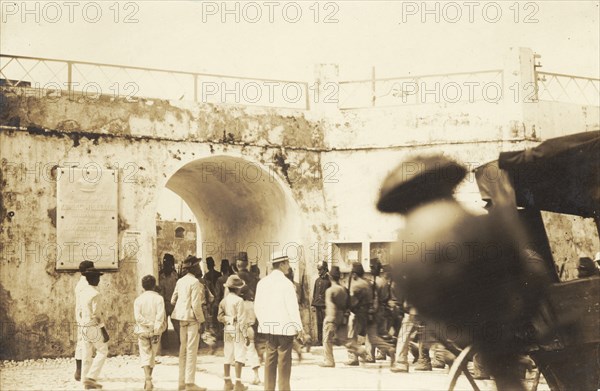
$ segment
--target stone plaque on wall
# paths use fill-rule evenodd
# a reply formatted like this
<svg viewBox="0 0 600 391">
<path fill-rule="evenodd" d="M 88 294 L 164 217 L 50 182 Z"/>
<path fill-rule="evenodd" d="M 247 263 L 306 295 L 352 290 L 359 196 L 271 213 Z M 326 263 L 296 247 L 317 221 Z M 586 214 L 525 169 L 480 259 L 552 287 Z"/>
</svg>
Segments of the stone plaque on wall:
<svg viewBox="0 0 600 391">
<path fill-rule="evenodd" d="M 93 261 L 96 268 L 105 269 L 117 269 L 119 248 L 118 241 L 118 171 L 94 168 L 89 170 L 69 167 L 58 168 L 57 177 L 57 270 L 68 270 L 77 269 L 80 262 L 84 260 Z"/>
</svg>

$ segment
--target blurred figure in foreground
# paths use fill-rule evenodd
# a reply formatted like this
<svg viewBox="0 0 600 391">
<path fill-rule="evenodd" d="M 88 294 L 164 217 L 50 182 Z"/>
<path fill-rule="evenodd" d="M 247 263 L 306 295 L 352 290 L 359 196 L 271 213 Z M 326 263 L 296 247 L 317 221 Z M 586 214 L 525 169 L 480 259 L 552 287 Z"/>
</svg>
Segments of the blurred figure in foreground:
<svg viewBox="0 0 600 391">
<path fill-rule="evenodd" d="M 547 285 L 543 265 L 538 262 L 525 262 L 522 243 L 525 236 L 516 218 L 516 211 L 507 209 L 499 213 L 477 216 L 466 211 L 453 197 L 454 188 L 464 179 L 467 171 L 464 167 L 442 155 L 416 157 L 401 164 L 384 181 L 377 206 L 381 212 L 404 214 L 406 224 L 392 250 L 392 275 L 407 301 L 414 306 L 425 319 L 445 325 L 464 325 L 470 329 L 463 331 L 454 342 L 462 348 L 472 344 L 474 350 L 480 353 L 483 365 L 496 380 L 497 389 L 524 390 L 520 380 L 518 360 L 519 354 L 530 340 L 531 315 L 535 313 Z M 493 329 L 493 339 L 489 334 Z"/>
</svg>

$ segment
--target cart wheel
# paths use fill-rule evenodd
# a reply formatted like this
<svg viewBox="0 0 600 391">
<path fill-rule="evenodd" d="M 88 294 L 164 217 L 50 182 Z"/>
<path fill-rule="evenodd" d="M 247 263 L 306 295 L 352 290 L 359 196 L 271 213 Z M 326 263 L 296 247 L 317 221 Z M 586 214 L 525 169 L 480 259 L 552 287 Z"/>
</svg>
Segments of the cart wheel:
<svg viewBox="0 0 600 391">
<path fill-rule="evenodd" d="M 469 354 L 472 350 L 472 346 L 468 346 L 464 349 L 463 349 L 457 357 L 452 366 L 449 373 L 451 380 L 447 391 L 453 391 L 457 381 L 460 375 L 463 373 L 471 385 L 474 391 L 481 391 L 470 373 L 467 368 L 468 358 Z"/>
</svg>

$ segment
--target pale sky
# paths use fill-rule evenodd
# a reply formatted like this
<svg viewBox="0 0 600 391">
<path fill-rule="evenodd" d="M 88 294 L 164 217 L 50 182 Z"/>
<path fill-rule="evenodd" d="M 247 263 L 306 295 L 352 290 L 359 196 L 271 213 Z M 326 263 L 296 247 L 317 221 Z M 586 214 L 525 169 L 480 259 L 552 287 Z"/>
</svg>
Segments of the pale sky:
<svg viewBox="0 0 600 391">
<path fill-rule="evenodd" d="M 124 1 L 115 6 L 115 1 L 77 2 L 72 14 L 73 23 L 69 23 L 69 8 L 59 1 L 62 15 L 57 18 L 55 9 L 42 2 L 35 11 L 35 2 L 27 3 L 33 14 L 22 15 L 22 2 L 16 2 L 18 10 L 3 0 L 0 51 L 4 53 L 194 71 L 283 79 L 313 80 L 314 63 L 339 63 L 341 79 L 369 78 L 372 66 L 376 66 L 377 76 L 397 76 L 500 68 L 507 48 L 511 46 L 529 47 L 542 56 L 543 71 L 598 77 L 600 73 L 600 40 L 599 7 L 597 1 L 473 2 L 474 6 L 465 6 L 468 2 L 427 2 L 426 7 L 435 12 L 424 15 L 421 1 L 302 1 L 248 2 L 226 2 L 234 14 L 224 14 L 220 1 Z M 84 6 L 90 20 L 95 20 L 96 3 L 103 12 L 96 23 L 87 22 L 83 16 Z M 303 11 L 296 24 L 286 21 L 284 15 L 293 22 L 298 3 Z M 128 14 L 136 23 L 123 23 Z M 457 9 L 462 13 L 457 23 L 450 23 L 456 19 Z M 323 23 L 327 15 L 336 23 Z M 236 3 L 240 20 L 236 23 Z M 40 17 L 39 23 L 35 22 L 36 11 Z M 263 15 L 256 19 L 257 8 Z M 273 23 L 268 20 L 272 9 Z M 471 9 L 473 22 L 469 22 Z M 496 17 L 498 8 L 502 15 Z"/>
</svg>

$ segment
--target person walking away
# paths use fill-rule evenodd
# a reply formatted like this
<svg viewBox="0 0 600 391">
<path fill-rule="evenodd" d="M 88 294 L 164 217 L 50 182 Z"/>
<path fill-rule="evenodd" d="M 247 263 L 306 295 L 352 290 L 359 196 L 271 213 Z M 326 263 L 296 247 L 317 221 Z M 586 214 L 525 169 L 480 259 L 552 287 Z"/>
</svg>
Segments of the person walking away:
<svg viewBox="0 0 600 391">
<path fill-rule="evenodd" d="M 80 381 L 81 377 L 83 350 L 82 330 L 83 324 L 82 317 L 81 298 L 83 290 L 89 285 L 84 274 L 87 269 L 94 267 L 94 263 L 90 261 L 82 261 L 79 266 L 79 270 L 81 274 L 80 278 L 77 283 L 74 290 L 75 296 L 75 315 L 77 327 L 77 338 L 75 352 L 76 371 L 75 372 L 74 377 L 76 381 Z"/>
<path fill-rule="evenodd" d="M 211 342 L 216 340 L 215 334 L 211 327 L 211 323 L 213 319 L 210 309 L 211 306 L 215 301 L 214 295 L 210 290 L 200 267 L 198 267 L 195 272 L 195 276 L 199 282 L 204 293 L 204 304 L 202 305 L 202 309 L 205 321 L 200 328 L 199 334 L 200 332 L 199 347 L 203 341 L 212 349 L 210 354 L 214 354 L 216 348 L 216 344 Z M 199 262 L 202 258 L 198 258 Z"/>
<path fill-rule="evenodd" d="M 151 275 L 147 275 L 142 278 L 141 282 L 144 292 L 134 300 L 134 317 L 136 322 L 135 333 L 138 337 L 138 342 L 141 365 L 144 371 L 145 377 L 144 390 L 153 390 L 152 374 L 155 364 L 155 358 L 157 354 L 161 335 L 166 328 L 165 306 L 163 297 L 155 291 L 156 285 L 156 278 Z"/>
<path fill-rule="evenodd" d="M 258 282 L 258 278 L 256 278 L 255 274 L 250 272 L 247 267 L 249 266 L 247 252 L 239 252 L 236 261 L 237 271 L 237 275 L 243 280 L 250 290 L 252 295 L 254 296 L 256 291 L 256 287 Z"/>
<path fill-rule="evenodd" d="M 385 312 L 385 308 L 390 298 L 390 293 L 388 287 L 387 281 L 380 277 L 382 265 L 378 258 L 372 258 L 370 261 L 370 269 L 373 280 L 370 284 L 373 294 L 373 300 L 369 312 L 367 330 L 366 348 L 368 353 L 368 362 L 375 362 L 375 347 L 379 350 L 384 360 L 389 353 L 392 367 L 395 359 L 395 350 L 392 344 L 383 339 L 381 336 L 387 334 Z"/>
<path fill-rule="evenodd" d="M 294 286 L 299 307 L 301 303 L 301 288 L 300 284 L 296 283 L 294 280 L 294 270 L 290 267 L 286 273 L 286 277 L 291 281 Z M 293 345 L 292 349 L 297 355 L 299 361 L 302 361 L 302 344 L 298 335 L 293 341 Z"/>
<path fill-rule="evenodd" d="M 317 323 L 318 345 L 322 345 L 322 336 L 323 324 L 325 313 L 325 292 L 331 285 L 328 275 L 328 267 L 326 262 L 322 262 L 317 268 L 319 275 L 315 281 L 313 292 L 313 299 L 311 305 L 314 307 L 316 315 Z"/>
<path fill-rule="evenodd" d="M 345 287 L 340 284 L 340 278 L 341 274 L 338 266 L 332 266 L 331 272 L 329 273 L 332 285 L 325 291 L 325 313 L 323 331 L 323 336 L 324 358 L 323 362 L 319 364 L 322 367 L 335 367 L 335 362 L 333 354 L 333 345 L 335 340 L 339 344 L 345 344 L 347 340 L 347 328 L 344 324 L 344 316 L 348 302 L 348 293 Z"/>
<path fill-rule="evenodd" d="M 217 297 L 217 282 L 219 277 L 221 277 L 221 273 L 215 269 L 215 262 L 213 258 L 209 256 L 206 260 L 206 266 L 208 270 L 205 275 L 204 278 L 207 284 L 208 290 L 213 294 L 214 298 L 213 302 L 209 305 L 209 311 L 211 320 L 209 324 L 209 328 L 212 332 L 216 334 L 216 331 L 219 327 L 217 319 L 219 305 L 220 301 Z"/>
<path fill-rule="evenodd" d="M 364 338 L 367 333 L 367 329 L 369 312 L 373 302 L 373 290 L 369 283 L 364 278 L 364 268 L 360 262 L 352 262 L 352 271 L 350 277 L 351 281 L 349 293 L 350 297 L 350 310 L 351 312 L 348 323 L 348 342 L 346 346 L 348 350 L 348 360 L 345 364 L 351 366 L 359 366 L 358 355 L 366 359 L 366 351 L 361 345 L 359 341 L 359 337 Z"/>
<path fill-rule="evenodd" d="M 260 269 L 256 263 L 252 264 L 251 265 L 249 271 L 255 276 L 257 281 L 261 280 L 260 279 Z"/>
<path fill-rule="evenodd" d="M 102 297 L 97 288 L 99 284 L 102 273 L 94 267 L 87 269 L 84 273 L 89 285 L 82 289 L 81 298 L 82 321 L 83 325 L 82 332 L 83 348 L 82 373 L 81 375 L 85 389 L 101 389 L 102 385 L 97 381 L 108 354 L 108 345 L 109 337 L 104 324 L 104 317 L 102 303 Z M 94 349 L 97 354 L 92 358 Z"/>
<path fill-rule="evenodd" d="M 163 255 L 162 269 L 159 274 L 159 290 L 163 299 L 165 307 L 165 313 L 166 317 L 170 318 L 176 335 L 177 347 L 179 347 L 179 322 L 171 317 L 174 307 L 171 303 L 171 298 L 173 294 L 178 277 L 178 274 L 175 268 L 175 260 L 172 254 L 166 253 Z M 167 327 L 163 333 L 161 340 L 162 348 L 168 348 L 167 331 Z"/>
<path fill-rule="evenodd" d="M 259 333 L 265 334 L 266 339 L 265 370 L 264 376 L 265 382 L 264 391 L 273 391 L 277 381 L 278 391 L 287 391 L 291 389 L 290 380 L 292 365 L 292 347 L 295 336 L 303 333 L 303 329 L 294 285 L 284 275 L 290 267 L 289 258 L 282 252 L 275 252 L 272 256 L 270 261 L 272 270 L 267 276 L 258 282 L 255 299 L 255 311 L 259 325 Z"/>
<path fill-rule="evenodd" d="M 236 275 L 230 275 L 225 285 L 229 290 L 219 305 L 218 319 L 224 326 L 224 390 L 229 391 L 233 390 L 238 391 L 244 391 L 248 389 L 241 381 L 241 376 L 242 368 L 245 362 L 245 338 L 242 334 L 243 325 L 246 323 L 244 308 L 244 301 L 239 295 L 240 289 L 245 286 L 244 281 Z M 230 371 L 232 364 L 235 368 L 236 381 L 234 386 L 230 376 Z"/>
<path fill-rule="evenodd" d="M 220 303 L 223 299 L 225 295 L 225 289 L 224 285 L 231 274 L 230 264 L 228 259 L 221 259 L 220 269 L 221 275 L 217 280 L 215 287 L 215 301 L 217 304 L 217 313 L 218 311 L 218 307 Z M 223 329 L 222 324 L 218 323 L 216 333 L 217 339 L 222 340 L 223 334 Z"/>
<path fill-rule="evenodd" d="M 181 278 L 177 282 L 170 302 L 175 306 L 171 317 L 179 321 L 180 325 L 179 377 L 179 385 L 178 390 L 193 391 L 207 390 L 204 388 L 200 387 L 195 384 L 195 378 L 197 355 L 199 340 L 199 329 L 205 320 L 203 312 L 203 306 L 205 303 L 204 290 L 195 275 L 198 274 L 199 264 L 199 260 L 194 256 L 189 256 L 182 264 L 183 270 L 187 273 Z"/>
</svg>

